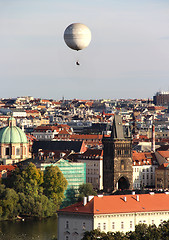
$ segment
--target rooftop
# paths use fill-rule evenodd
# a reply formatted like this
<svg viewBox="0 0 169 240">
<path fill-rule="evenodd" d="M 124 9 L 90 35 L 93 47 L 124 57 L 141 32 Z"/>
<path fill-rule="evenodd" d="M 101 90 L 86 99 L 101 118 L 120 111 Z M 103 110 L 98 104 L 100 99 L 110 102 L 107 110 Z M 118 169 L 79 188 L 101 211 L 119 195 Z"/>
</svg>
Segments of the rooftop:
<svg viewBox="0 0 169 240">
<path fill-rule="evenodd" d="M 161 193 L 157 194 L 151 193 L 151 194 L 129 195 L 118 195 L 104 196 L 98 197 L 100 196 L 95 196 L 85 205 L 83 205 L 83 202 L 79 202 L 67 207 L 60 210 L 58 212 L 74 213 L 91 214 L 102 214 L 123 213 L 144 212 L 165 211 L 169 211 L 169 204 L 168 206 L 169 198 L 169 194 L 165 193 Z"/>
</svg>

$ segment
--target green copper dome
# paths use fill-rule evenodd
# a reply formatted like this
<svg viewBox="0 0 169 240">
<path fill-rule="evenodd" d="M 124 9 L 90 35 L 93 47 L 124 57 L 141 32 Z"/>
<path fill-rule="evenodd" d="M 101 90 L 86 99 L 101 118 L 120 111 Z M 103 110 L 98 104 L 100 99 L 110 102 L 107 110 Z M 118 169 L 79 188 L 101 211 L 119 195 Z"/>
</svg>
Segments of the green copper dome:
<svg viewBox="0 0 169 240">
<path fill-rule="evenodd" d="M 10 118 L 9 121 L 9 126 L 5 127 L 0 130 L 0 143 L 7 143 L 5 144 L 14 143 L 27 143 L 27 138 L 25 134 L 20 128 L 16 126 L 14 121 L 16 120 L 14 118 Z"/>
</svg>

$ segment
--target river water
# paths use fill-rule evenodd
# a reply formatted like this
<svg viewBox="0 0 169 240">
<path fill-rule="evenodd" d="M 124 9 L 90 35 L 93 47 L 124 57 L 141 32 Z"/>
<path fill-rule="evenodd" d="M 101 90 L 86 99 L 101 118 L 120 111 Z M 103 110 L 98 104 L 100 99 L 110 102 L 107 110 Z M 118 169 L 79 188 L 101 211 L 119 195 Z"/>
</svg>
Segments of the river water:
<svg viewBox="0 0 169 240">
<path fill-rule="evenodd" d="M 6 221 L 4 222 L 0 222 L 0 240 L 52 240 L 56 238 L 57 236 L 57 218 L 48 218 L 40 221 L 38 220 L 34 220 L 18 221 L 10 222 Z"/>
</svg>

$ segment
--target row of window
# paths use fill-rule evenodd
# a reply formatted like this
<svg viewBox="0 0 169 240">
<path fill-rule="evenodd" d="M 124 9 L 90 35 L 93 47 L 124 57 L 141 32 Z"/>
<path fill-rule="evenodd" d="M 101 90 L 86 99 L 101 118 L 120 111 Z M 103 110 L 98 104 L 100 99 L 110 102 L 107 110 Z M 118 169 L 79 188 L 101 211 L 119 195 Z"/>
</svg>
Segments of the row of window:
<svg viewBox="0 0 169 240">
<path fill-rule="evenodd" d="M 133 170 L 135 171 L 133 172 L 154 172 L 154 171 L 153 167 L 147 168 L 146 169 L 144 168 L 138 167 L 137 169 L 136 166 Z"/>
<path fill-rule="evenodd" d="M 112 230 L 115 230 L 116 229 L 116 225 L 115 222 L 112 222 L 111 226 Z M 121 230 L 123 230 L 125 227 L 125 225 L 123 221 L 120 223 Z M 107 225 L 106 227 L 106 223 L 103 223 L 102 228 L 102 230 L 106 231 Z M 133 227 L 133 221 L 130 221 L 129 224 L 129 228 L 132 229 Z M 147 224 L 146 220 L 140 220 L 139 223 L 140 225 L 142 223 Z M 97 229 L 100 230 L 101 230 L 101 223 L 98 223 L 98 225 Z M 151 220 L 151 223 L 152 225 L 155 224 L 155 220 Z M 162 219 L 160 219 L 160 223 L 161 223 L 165 220 Z M 129 223 L 125 224 L 128 225 L 128 224 Z M 127 227 L 128 229 L 128 226 Z"/>
<path fill-rule="evenodd" d="M 68 219 L 65 223 L 65 229 L 69 229 L 70 225 L 69 227 L 69 222 Z M 86 223 L 84 221 L 82 224 L 82 229 L 85 230 L 86 228 Z M 74 222 L 74 227 L 76 230 L 77 226 L 77 222 Z"/>
<path fill-rule="evenodd" d="M 142 177 L 142 179 L 147 179 L 145 178 L 149 179 L 149 175 L 147 175 L 143 174 Z M 151 173 L 150 178 L 153 179 L 153 174 L 152 175 Z"/>
<path fill-rule="evenodd" d="M 90 183 L 94 183 L 98 184 L 99 180 L 98 178 L 87 177 L 87 182 Z"/>
<path fill-rule="evenodd" d="M 111 228 L 113 229 L 111 230 L 115 230 L 115 222 L 112 222 Z M 129 225 L 130 223 L 129 228 L 132 229 L 133 227 L 133 221 L 130 221 Z M 104 224 L 103 222 L 103 228 L 102 229 L 106 231 L 106 227 L 107 227 L 105 222 Z M 124 227 L 124 223 L 122 220 L 121 224 L 121 228 L 123 231 Z M 101 223 L 98 223 L 98 228 L 97 226 L 98 230 L 101 230 Z"/>
<path fill-rule="evenodd" d="M 88 166 L 93 166 L 96 167 L 94 166 L 98 167 L 98 163 L 94 163 L 91 161 L 92 162 L 88 162 L 87 165 Z M 96 156 L 95 158 L 97 158 Z"/>
<path fill-rule="evenodd" d="M 9 152 L 11 152 L 9 147 L 5 148 L 5 155 L 8 156 L 12 153 Z M 14 149 L 15 151 L 15 155 L 20 155 L 21 153 L 21 149 L 19 148 Z M 25 155 L 26 153 L 26 148 L 24 149 L 25 151 Z"/>
<path fill-rule="evenodd" d="M 99 174 L 99 170 L 97 169 L 87 169 L 87 174 Z"/>
<path fill-rule="evenodd" d="M 42 138 L 42 139 L 46 138 L 46 139 L 50 138 L 48 139 L 53 138 L 53 135 L 38 135 L 34 134 L 34 136 L 38 139 Z"/>
<path fill-rule="evenodd" d="M 117 150 L 117 154 L 118 156 L 123 155 L 129 155 L 130 153 L 130 151 L 128 150 Z"/>
</svg>

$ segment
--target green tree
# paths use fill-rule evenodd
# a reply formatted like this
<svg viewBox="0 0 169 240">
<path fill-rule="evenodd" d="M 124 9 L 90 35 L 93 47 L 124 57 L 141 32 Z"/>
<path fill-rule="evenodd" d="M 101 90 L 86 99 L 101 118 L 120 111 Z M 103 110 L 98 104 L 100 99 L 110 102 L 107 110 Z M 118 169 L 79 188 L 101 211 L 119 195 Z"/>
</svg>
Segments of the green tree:
<svg viewBox="0 0 169 240">
<path fill-rule="evenodd" d="M 4 183 L 7 185 L 0 184 L 0 219 L 7 219 L 14 218 L 18 215 L 26 215 L 38 217 L 46 217 L 51 216 L 56 213 L 57 210 L 60 206 L 64 197 L 64 193 L 67 186 L 67 182 L 63 175 L 58 167 L 48 167 L 45 172 L 43 177 L 43 172 L 36 168 L 34 164 L 30 163 L 29 165 L 23 168 L 18 168 L 11 174 L 10 178 L 5 180 Z"/>
<path fill-rule="evenodd" d="M 88 183 L 80 185 L 78 191 L 79 191 L 78 200 L 78 201 L 82 201 L 83 197 L 86 197 L 92 195 L 96 196 L 97 194 L 93 189 L 93 188 L 92 184 Z"/>
<path fill-rule="evenodd" d="M 169 221 L 165 221 L 161 224 L 160 224 L 159 228 L 158 228 L 160 232 L 160 236 L 161 238 L 159 239 L 164 240 L 169 240 Z"/>
<path fill-rule="evenodd" d="M 14 189 L 6 188 L 5 188 L 3 192 L 1 191 L 0 199 L 1 199 L 0 203 L 1 211 L 1 216 L 3 220 L 15 218 L 18 214 L 19 210 L 18 209 L 18 203 L 19 199 L 18 195 L 15 191 Z"/>
<path fill-rule="evenodd" d="M 6 179 L 3 179 L 3 183 L 7 186 L 6 187 L 12 188 L 17 192 L 22 192 L 24 189 L 24 178 L 22 176 L 22 170 L 18 167 L 14 169 L 16 170 L 12 172 L 10 176 Z"/>
<path fill-rule="evenodd" d="M 70 188 L 66 190 L 66 194 L 65 198 L 62 203 L 61 208 L 69 206 L 77 202 L 77 196 L 76 198 L 77 192 L 73 187 L 71 188 Z"/>
<path fill-rule="evenodd" d="M 67 187 L 67 183 L 68 184 L 66 179 L 63 175 L 59 168 L 56 166 L 49 166 L 48 168 L 47 166 L 44 172 L 44 184 L 43 182 L 44 193 L 50 200 L 51 198 L 56 205 L 58 209 L 59 208 L 64 198 L 64 193 Z"/>
<path fill-rule="evenodd" d="M 161 235 L 159 230 L 160 229 L 155 226 L 157 225 L 149 225 L 147 228 L 146 238 L 147 240 L 151 239 L 156 240 L 161 240 Z"/>
<path fill-rule="evenodd" d="M 23 168 L 21 168 L 17 167 L 12 173 L 10 177 L 4 182 L 8 188 L 9 187 L 15 189 L 16 192 L 24 192 L 25 194 L 38 195 L 38 194 L 40 190 L 40 186 L 43 182 L 43 172 L 36 168 L 36 166 L 32 163 L 30 163 L 27 167 Z"/>
<path fill-rule="evenodd" d="M 22 172 L 22 177 L 24 180 L 25 192 L 29 194 L 33 194 L 38 195 L 39 192 L 38 191 L 40 186 L 43 182 L 43 172 L 36 168 L 36 166 L 32 163 L 30 163 Z"/>
<path fill-rule="evenodd" d="M 104 234 L 105 233 L 102 233 L 98 230 L 97 229 L 90 231 L 86 231 L 84 234 L 84 238 L 83 236 L 82 240 L 95 240 L 100 239 L 101 240 Z"/>
</svg>

